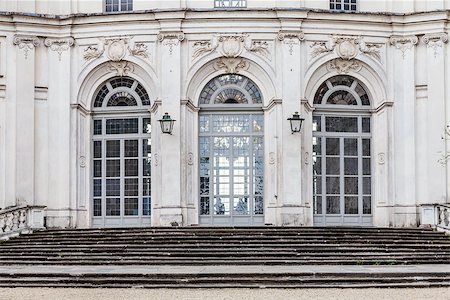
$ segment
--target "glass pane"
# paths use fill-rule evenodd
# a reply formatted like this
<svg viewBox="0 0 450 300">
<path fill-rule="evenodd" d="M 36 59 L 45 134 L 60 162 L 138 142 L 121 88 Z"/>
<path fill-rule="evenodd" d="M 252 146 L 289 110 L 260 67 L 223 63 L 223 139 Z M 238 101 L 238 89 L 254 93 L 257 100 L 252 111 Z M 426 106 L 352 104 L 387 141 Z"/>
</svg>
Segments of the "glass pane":
<svg viewBox="0 0 450 300">
<path fill-rule="evenodd" d="M 151 119 L 149 118 L 143 118 L 143 126 L 142 131 L 143 129 L 142 133 L 145 134 L 150 134 L 151 132 Z"/>
<path fill-rule="evenodd" d="M 358 158 L 344 158 L 344 174 L 347 175 L 358 175 Z"/>
<path fill-rule="evenodd" d="M 362 142 L 362 155 L 365 156 L 371 156 L 371 143 L 370 139 L 363 139 Z"/>
<path fill-rule="evenodd" d="M 345 177 L 344 181 L 345 189 L 345 194 L 356 195 L 358 195 L 358 178 L 356 177 Z"/>
<path fill-rule="evenodd" d="M 358 154 L 358 139 L 350 139 L 346 138 L 345 140 L 344 138 L 344 155 L 349 156 L 357 156 Z"/>
<path fill-rule="evenodd" d="M 345 197 L 345 214 L 358 214 L 358 197 Z"/>
<path fill-rule="evenodd" d="M 100 141 L 94 141 L 94 158 L 101 158 L 102 156 L 102 142 Z"/>
<path fill-rule="evenodd" d="M 146 196 L 151 196 L 151 179 L 149 178 L 144 178 L 143 181 L 143 195 Z"/>
<path fill-rule="evenodd" d="M 145 158 L 147 159 L 143 159 L 143 176 L 151 176 L 151 159 L 149 158 Z"/>
<path fill-rule="evenodd" d="M 124 215 L 127 216 L 136 216 L 139 214 L 138 209 L 138 199 L 136 198 L 125 198 L 124 201 Z"/>
<path fill-rule="evenodd" d="M 363 199 L 363 214 L 371 214 L 371 197 L 369 196 L 364 196 Z"/>
<path fill-rule="evenodd" d="M 340 151 L 340 145 L 339 138 L 327 138 L 326 141 L 326 154 L 329 155 L 339 155 Z"/>
<path fill-rule="evenodd" d="M 237 215 L 248 215 L 249 213 L 249 201 L 247 197 L 244 197 L 240 198 L 234 198 L 234 214 Z"/>
<path fill-rule="evenodd" d="M 322 194 L 322 177 L 320 176 L 316 176 L 318 177 L 314 177 L 313 186 L 313 193 L 316 194 Z"/>
<path fill-rule="evenodd" d="M 322 138 L 318 137 L 313 137 L 313 155 L 322 155 L 322 148 L 321 141 L 322 143 Z"/>
<path fill-rule="evenodd" d="M 338 157 L 326 157 L 326 174 L 329 175 L 339 175 L 340 173 L 340 158 Z"/>
<path fill-rule="evenodd" d="M 214 214 L 217 215 L 229 215 L 230 209 L 230 203 L 229 198 L 223 198 L 217 197 L 215 198 L 214 209 Z"/>
<path fill-rule="evenodd" d="M 371 175 L 371 159 L 369 158 L 364 158 L 363 161 L 363 175 Z"/>
<path fill-rule="evenodd" d="M 120 196 L 120 179 L 106 179 L 106 196 Z"/>
<path fill-rule="evenodd" d="M 96 216 L 102 216 L 102 203 L 101 199 L 94 199 L 93 206 L 93 215 Z"/>
<path fill-rule="evenodd" d="M 326 180 L 326 193 L 329 194 L 340 194 L 340 178 L 338 177 L 327 177 Z"/>
<path fill-rule="evenodd" d="M 362 132 L 365 133 L 370 133 L 371 131 L 371 129 L 370 118 L 362 118 Z"/>
<path fill-rule="evenodd" d="M 102 120 L 94 120 L 94 135 L 101 135 L 102 133 Z"/>
<path fill-rule="evenodd" d="M 315 196 L 314 199 L 314 214 L 322 214 L 322 197 L 320 196 Z"/>
<path fill-rule="evenodd" d="M 210 193 L 210 178 L 208 177 L 200 177 L 200 195 L 209 195 Z"/>
<path fill-rule="evenodd" d="M 315 131 L 320 132 L 321 130 L 321 116 L 313 116 L 313 131 Z"/>
<path fill-rule="evenodd" d="M 120 177 L 120 160 L 106 160 L 106 177 Z"/>
<path fill-rule="evenodd" d="M 315 175 L 321 175 L 322 173 L 322 158 L 320 157 L 316 157 L 314 158 L 313 173 Z M 337 159 L 339 159 L 338 157 Z"/>
<path fill-rule="evenodd" d="M 94 197 L 101 197 L 102 195 L 102 180 L 100 179 L 94 179 L 93 184 L 94 182 L 93 188 L 94 186 L 94 192 L 93 190 Z"/>
<path fill-rule="evenodd" d="M 327 196 L 326 199 L 326 213 L 329 214 L 340 214 L 340 197 L 338 196 Z"/>
<path fill-rule="evenodd" d="M 370 195 L 371 193 L 371 177 L 364 177 L 363 180 L 363 194 L 366 195 Z"/>
<path fill-rule="evenodd" d="M 144 197 L 143 200 L 143 213 L 141 213 L 145 216 L 150 216 L 151 214 L 151 198 L 149 197 Z"/>
<path fill-rule="evenodd" d="M 125 140 L 125 157 L 138 157 L 138 140 Z"/>
<path fill-rule="evenodd" d="M 254 214 L 257 215 L 262 215 L 264 211 L 264 204 L 263 197 L 261 196 L 256 196 L 254 199 Z"/>
<path fill-rule="evenodd" d="M 264 128 L 264 116 L 262 115 L 253 115 L 253 132 L 257 133 L 259 132 L 263 132 Z"/>
<path fill-rule="evenodd" d="M 138 159 L 126 159 L 125 162 L 125 176 L 138 176 Z"/>
<path fill-rule="evenodd" d="M 93 173 L 94 173 L 93 176 L 96 177 L 101 177 L 102 175 L 102 161 L 100 160 L 94 160 Z"/>
<path fill-rule="evenodd" d="M 210 116 L 201 115 L 199 118 L 199 129 L 200 133 L 210 132 Z"/>
<path fill-rule="evenodd" d="M 110 141 L 106 141 L 106 157 L 120 157 L 120 140 L 108 140 Z"/>
<path fill-rule="evenodd" d="M 329 132 L 358 132 L 358 118 L 356 117 L 326 117 L 326 131 Z"/>
<path fill-rule="evenodd" d="M 257 195 L 263 195 L 264 189 L 264 180 L 262 176 L 258 176 L 254 177 L 254 194 Z"/>
<path fill-rule="evenodd" d="M 126 134 L 137 133 L 139 132 L 138 125 L 138 118 L 133 118 L 131 119 L 107 119 L 106 122 L 106 134 Z"/>
<path fill-rule="evenodd" d="M 143 151 L 142 155 L 145 157 L 151 157 L 151 140 L 149 139 L 143 139 Z"/>
<path fill-rule="evenodd" d="M 210 198 L 208 197 L 201 197 L 200 200 L 200 214 L 203 215 L 209 215 L 210 213 Z"/>
<path fill-rule="evenodd" d="M 129 179 L 125 179 L 125 196 L 138 196 L 138 178 L 131 178 L 133 179 L 127 178 Z"/>
<path fill-rule="evenodd" d="M 120 216 L 120 198 L 109 198 L 107 199 L 106 200 L 106 216 Z"/>
</svg>

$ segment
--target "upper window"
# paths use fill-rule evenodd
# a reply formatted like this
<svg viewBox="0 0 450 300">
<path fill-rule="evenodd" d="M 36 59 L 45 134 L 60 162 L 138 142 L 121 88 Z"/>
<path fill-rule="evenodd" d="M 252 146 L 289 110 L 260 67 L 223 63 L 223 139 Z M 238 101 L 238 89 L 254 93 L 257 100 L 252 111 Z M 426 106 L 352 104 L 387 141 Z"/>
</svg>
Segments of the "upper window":
<svg viewBox="0 0 450 300">
<path fill-rule="evenodd" d="M 105 0 L 105 11 L 108 12 L 115 12 L 128 11 L 132 11 L 133 9 L 133 0 Z"/>
<path fill-rule="evenodd" d="M 243 8 L 247 7 L 247 1 L 245 0 L 214 0 L 215 6 L 215 8 Z"/>
<path fill-rule="evenodd" d="M 235 104 L 244 104 L 262 106 L 262 98 L 260 90 L 253 81 L 248 78 L 241 75 L 233 74 L 228 74 L 219 76 L 213 79 L 205 86 L 200 95 L 200 105 L 204 106 L 211 105 L 225 105 L 227 106 Z"/>
<path fill-rule="evenodd" d="M 116 77 L 103 84 L 99 89 L 94 100 L 94 108 L 134 107 L 139 106 L 149 106 L 150 102 L 149 95 L 141 84 L 132 78 L 126 77 Z"/>
<path fill-rule="evenodd" d="M 352 77 L 348 76 L 336 76 L 329 79 L 322 84 L 319 88 L 315 96 L 314 101 L 314 105 L 339 105 L 362 106 L 370 106 L 370 102 L 369 97 L 365 89 L 359 81 Z"/>
<path fill-rule="evenodd" d="M 330 0 L 330 9 L 334 11 L 356 11 L 357 9 L 357 0 Z"/>
</svg>

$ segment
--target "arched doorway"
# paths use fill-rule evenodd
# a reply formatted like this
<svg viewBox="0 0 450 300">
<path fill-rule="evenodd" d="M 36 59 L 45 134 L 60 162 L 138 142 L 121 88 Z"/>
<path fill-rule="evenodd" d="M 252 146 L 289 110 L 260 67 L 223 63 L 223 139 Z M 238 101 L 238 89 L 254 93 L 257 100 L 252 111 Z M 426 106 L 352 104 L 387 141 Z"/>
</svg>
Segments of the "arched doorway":
<svg viewBox="0 0 450 300">
<path fill-rule="evenodd" d="M 216 77 L 207 83 L 200 95 L 199 104 L 200 108 L 199 119 L 199 180 L 200 184 L 199 207 L 199 224 L 218 225 L 259 225 L 264 224 L 264 116 L 262 110 L 262 94 L 254 82 L 245 76 L 234 74 L 229 74 Z"/>
<path fill-rule="evenodd" d="M 96 92 L 92 110 L 92 189 L 91 193 L 92 205 L 92 227 L 128 227 L 150 225 L 151 211 L 151 122 L 148 110 L 150 104 L 149 95 L 143 86 L 137 81 L 129 77 L 116 77 L 102 84 Z"/>
<path fill-rule="evenodd" d="M 370 99 L 365 87 L 356 79 L 350 76 L 335 76 L 325 81 L 319 88 L 315 95 L 314 101 L 313 126 L 313 151 L 314 159 L 313 176 L 314 210 L 314 225 L 372 225 L 372 201 L 371 126 Z"/>
</svg>

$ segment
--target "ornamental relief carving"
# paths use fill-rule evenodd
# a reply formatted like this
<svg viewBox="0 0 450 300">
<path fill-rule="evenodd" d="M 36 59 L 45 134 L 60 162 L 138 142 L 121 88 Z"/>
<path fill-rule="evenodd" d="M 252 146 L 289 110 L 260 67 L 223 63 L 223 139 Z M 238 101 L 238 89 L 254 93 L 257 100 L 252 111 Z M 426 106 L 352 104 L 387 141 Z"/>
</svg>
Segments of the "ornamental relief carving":
<svg viewBox="0 0 450 300">
<path fill-rule="evenodd" d="M 195 60 L 203 56 L 214 52 L 218 52 L 222 56 L 226 58 L 236 58 L 240 56 L 244 50 L 255 54 L 270 61 L 271 59 L 270 43 L 266 40 L 256 39 L 251 39 L 245 34 L 238 34 L 234 35 L 218 35 L 209 40 L 204 40 L 194 41 L 192 44 L 192 60 Z"/>
<path fill-rule="evenodd" d="M 362 68 L 362 64 L 357 60 L 346 60 L 341 58 L 337 58 L 330 61 L 327 65 L 328 72 L 329 71 L 335 71 L 339 74 L 347 74 L 351 71 L 355 72 L 359 72 Z"/>
<path fill-rule="evenodd" d="M 310 54 L 311 60 L 323 54 L 329 53 L 334 51 L 338 55 L 340 59 L 347 60 L 351 60 L 355 58 L 360 54 L 364 54 L 371 57 L 381 63 L 381 52 L 382 44 L 376 43 L 371 43 L 365 42 L 363 38 L 359 36 L 337 36 L 335 35 L 330 37 L 329 41 L 314 41 L 310 43 Z"/>
<path fill-rule="evenodd" d="M 447 33 L 441 32 L 443 33 L 437 33 L 424 35 L 421 39 L 423 43 L 427 45 L 428 48 L 432 48 L 434 51 L 434 56 L 436 59 L 439 49 L 439 48 L 443 48 L 443 45 L 448 42 L 448 37 Z"/>
<path fill-rule="evenodd" d="M 293 55 L 293 50 L 295 45 L 299 45 L 301 41 L 305 40 L 304 39 L 304 35 L 303 32 L 299 31 L 280 31 L 277 36 L 278 40 L 282 42 L 287 45 L 288 45 L 290 55 Z"/>
<path fill-rule="evenodd" d="M 406 55 L 406 51 L 411 50 L 418 43 L 418 39 L 417 36 L 413 35 L 414 36 L 392 36 L 390 39 L 390 44 L 402 52 L 402 58 L 404 59 Z"/>
<path fill-rule="evenodd" d="M 141 42 L 131 43 L 132 37 L 114 37 L 110 38 L 102 38 L 97 45 L 91 45 L 87 46 L 84 50 L 83 57 L 85 61 L 95 60 L 105 55 L 107 59 L 114 62 L 120 62 L 125 58 L 127 54 L 131 56 L 139 57 L 143 59 L 148 59 L 150 56 L 148 46 L 146 42 Z"/>
<path fill-rule="evenodd" d="M 236 58 L 230 58 L 222 57 L 224 58 L 220 58 L 215 62 L 214 67 L 217 71 L 221 69 L 226 73 L 238 73 L 242 70 L 247 70 L 250 66 L 250 64 L 243 58 L 238 57 Z"/>
<path fill-rule="evenodd" d="M 50 48 L 50 50 L 57 52 L 59 60 L 60 61 L 61 61 L 61 57 L 63 52 L 68 51 L 70 47 L 74 46 L 74 40 L 71 36 L 66 38 L 46 38 L 44 42 L 45 46 Z"/>
<path fill-rule="evenodd" d="M 40 45 L 40 41 L 38 37 L 34 36 L 15 35 L 13 39 L 13 44 L 18 46 L 20 48 L 19 49 L 23 50 L 25 59 L 29 58 L 28 57 L 29 51 L 33 50 L 36 47 Z"/>
<path fill-rule="evenodd" d="M 174 46 L 178 46 L 184 39 L 184 33 L 181 31 L 177 31 L 173 32 L 161 32 L 159 33 L 157 38 L 160 43 L 164 46 L 168 46 L 169 48 L 169 54 L 172 55 L 173 53 Z"/>
</svg>

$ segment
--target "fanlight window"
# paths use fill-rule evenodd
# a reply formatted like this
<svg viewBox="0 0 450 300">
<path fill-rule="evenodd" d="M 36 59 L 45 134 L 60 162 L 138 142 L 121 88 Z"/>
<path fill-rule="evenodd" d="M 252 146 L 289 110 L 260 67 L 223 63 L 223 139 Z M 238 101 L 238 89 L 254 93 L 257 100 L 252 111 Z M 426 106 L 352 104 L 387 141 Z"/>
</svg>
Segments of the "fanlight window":
<svg viewBox="0 0 450 300">
<path fill-rule="evenodd" d="M 234 74 L 227 74 L 215 78 L 208 82 L 200 95 L 200 105 L 221 105 L 240 104 L 255 105 L 262 106 L 262 97 L 259 89 L 254 82 L 245 76 Z"/>
<path fill-rule="evenodd" d="M 133 79 L 128 77 L 119 77 L 110 80 L 102 85 L 99 89 L 95 98 L 94 104 L 94 108 L 104 108 L 125 107 L 148 106 L 150 105 L 150 101 L 149 96 L 144 87 L 140 83 Z"/>
<path fill-rule="evenodd" d="M 359 81 L 352 77 L 348 76 L 336 76 L 329 79 L 322 84 L 319 88 L 315 96 L 314 101 L 314 105 L 340 105 L 363 106 L 370 106 L 370 102 L 369 97 L 365 89 Z"/>
</svg>

